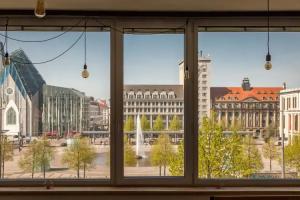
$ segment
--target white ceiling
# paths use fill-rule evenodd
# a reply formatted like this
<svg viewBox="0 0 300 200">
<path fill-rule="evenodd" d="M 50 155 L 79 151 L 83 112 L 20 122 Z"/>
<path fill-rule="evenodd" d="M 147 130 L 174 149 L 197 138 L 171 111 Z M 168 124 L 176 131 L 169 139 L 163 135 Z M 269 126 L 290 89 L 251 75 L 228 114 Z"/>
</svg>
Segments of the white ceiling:
<svg viewBox="0 0 300 200">
<path fill-rule="evenodd" d="M 265 11 L 266 9 L 267 0 L 46 0 L 47 9 L 52 10 L 71 10 L 94 11 Z M 35 4 L 36 0 L 0 0 L 0 9 L 24 10 L 33 9 Z M 300 11 L 300 0 L 270 0 L 271 10 L 278 11 Z"/>
</svg>

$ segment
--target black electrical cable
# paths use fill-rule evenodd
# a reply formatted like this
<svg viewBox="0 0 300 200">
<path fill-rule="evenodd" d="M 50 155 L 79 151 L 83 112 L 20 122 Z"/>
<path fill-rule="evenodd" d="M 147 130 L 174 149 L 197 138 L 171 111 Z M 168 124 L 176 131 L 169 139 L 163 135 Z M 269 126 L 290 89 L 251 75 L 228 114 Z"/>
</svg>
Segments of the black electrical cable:
<svg viewBox="0 0 300 200">
<path fill-rule="evenodd" d="M 73 25 L 65 31 L 55 36 L 53 36 L 49 38 L 41 40 L 23 40 L 16 38 L 8 36 L 4 34 L 0 33 L 0 37 L 1 36 L 5 37 L 6 40 L 7 38 L 14 41 L 25 43 L 38 43 L 45 42 L 56 39 L 60 37 L 69 32 L 79 25 L 82 21 L 82 19 L 80 19 L 77 23 Z"/>
<path fill-rule="evenodd" d="M 268 54 L 270 54 L 269 49 L 270 35 L 270 4 L 269 0 L 267 0 L 268 6 L 267 4 L 268 14 L 267 12 L 268 15 L 267 22 L 268 20 L 267 25 L 268 25 L 267 28 L 268 33 L 267 34 L 267 40 Z"/>
<path fill-rule="evenodd" d="M 38 62 L 29 62 L 27 63 L 18 61 L 18 59 L 22 59 L 23 58 L 16 57 L 17 59 L 10 58 L 12 62 L 14 62 L 20 64 L 25 64 L 23 65 L 30 64 L 43 64 L 51 62 L 57 59 L 62 56 L 74 47 L 80 40 L 84 34 L 84 32 L 82 32 L 78 38 L 77 38 L 73 44 L 64 51 L 58 55 L 50 59 L 44 61 Z"/>
<path fill-rule="evenodd" d="M 87 52 L 86 49 L 87 51 L 86 37 L 86 23 L 85 21 L 84 35 L 84 63 L 86 66 L 86 62 Z"/>
<path fill-rule="evenodd" d="M 7 41 L 8 35 L 8 18 L 5 26 L 5 42 L 6 52 L 4 53 L 8 53 L 8 39 Z"/>
</svg>

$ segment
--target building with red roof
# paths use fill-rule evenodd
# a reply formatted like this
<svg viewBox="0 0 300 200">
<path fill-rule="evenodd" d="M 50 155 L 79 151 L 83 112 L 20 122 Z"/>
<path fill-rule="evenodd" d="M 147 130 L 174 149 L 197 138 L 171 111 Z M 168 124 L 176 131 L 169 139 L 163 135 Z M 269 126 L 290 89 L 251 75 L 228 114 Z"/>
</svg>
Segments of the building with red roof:
<svg viewBox="0 0 300 200">
<path fill-rule="evenodd" d="M 228 129 L 232 126 L 238 124 L 245 130 L 263 134 L 266 128 L 273 126 L 278 127 L 279 123 L 279 93 L 284 88 L 280 87 L 251 87 L 250 82 L 248 78 L 244 78 L 243 82 L 241 87 L 211 87 L 211 105 L 213 111 L 216 112 L 218 121 L 223 123 Z"/>
</svg>

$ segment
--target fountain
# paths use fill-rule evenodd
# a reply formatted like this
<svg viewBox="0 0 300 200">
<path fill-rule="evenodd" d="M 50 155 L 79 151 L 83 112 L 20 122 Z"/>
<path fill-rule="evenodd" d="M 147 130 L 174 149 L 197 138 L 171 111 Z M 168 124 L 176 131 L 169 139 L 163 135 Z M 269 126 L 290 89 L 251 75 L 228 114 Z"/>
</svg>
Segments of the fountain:
<svg viewBox="0 0 300 200">
<path fill-rule="evenodd" d="M 136 157 L 137 159 L 141 159 L 145 157 L 144 149 L 143 145 L 144 141 L 141 125 L 141 122 L 140 117 L 141 116 L 137 115 L 136 126 Z"/>
</svg>

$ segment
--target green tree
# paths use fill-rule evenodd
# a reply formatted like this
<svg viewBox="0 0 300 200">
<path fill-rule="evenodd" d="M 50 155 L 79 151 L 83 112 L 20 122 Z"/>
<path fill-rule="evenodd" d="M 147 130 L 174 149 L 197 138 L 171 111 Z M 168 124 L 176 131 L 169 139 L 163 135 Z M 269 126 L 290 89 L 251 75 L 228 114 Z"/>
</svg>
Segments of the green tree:
<svg viewBox="0 0 300 200">
<path fill-rule="evenodd" d="M 199 130 L 198 145 L 198 154 L 199 170 L 198 172 L 200 177 L 211 178 L 238 177 L 248 176 L 254 172 L 262 168 L 262 164 L 261 157 L 257 149 L 254 145 L 248 145 L 248 143 L 245 143 L 246 139 L 243 140 L 241 136 L 238 133 L 240 127 L 231 127 L 231 133 L 227 135 L 224 135 L 221 123 L 217 123 L 216 116 L 213 112 L 210 118 L 203 118 L 202 126 Z"/>
<path fill-rule="evenodd" d="M 200 177 L 208 178 L 212 178 L 223 177 L 225 173 L 222 167 L 222 163 L 226 163 L 224 158 L 227 153 L 227 151 L 225 147 L 226 143 L 226 139 L 223 135 L 222 128 L 220 124 L 216 123 L 215 116 L 213 113 L 211 118 L 203 118 L 202 125 L 199 131 L 198 144 L 198 149 L 199 153 L 198 154 L 199 170 L 198 172 Z"/>
<path fill-rule="evenodd" d="M 160 115 L 158 115 L 155 120 L 154 122 L 153 129 L 156 131 L 160 131 L 164 130 L 164 126 L 163 121 Z"/>
<path fill-rule="evenodd" d="M 244 137 L 243 142 L 244 154 L 242 162 L 244 165 L 243 175 L 247 177 L 257 172 L 263 168 L 262 158 L 260 153 L 255 144 L 254 141 L 251 136 L 248 135 Z"/>
<path fill-rule="evenodd" d="M 27 172 L 31 172 L 33 179 L 35 171 L 40 170 L 43 174 L 44 179 L 46 175 L 46 170 L 49 166 L 50 168 L 50 163 L 53 158 L 54 152 L 52 148 L 51 147 L 50 143 L 44 135 L 43 137 L 38 140 L 35 140 L 29 144 L 28 149 L 23 155 L 20 159 L 18 165 L 19 163 L 20 168 Z"/>
<path fill-rule="evenodd" d="M 268 127 L 266 128 L 264 136 L 265 140 L 267 140 L 276 136 L 276 132 L 278 128 L 278 126 L 277 128 L 273 122 L 272 124 L 268 125 Z"/>
<path fill-rule="evenodd" d="M 34 178 L 34 173 L 39 169 L 40 165 L 38 160 L 38 156 L 40 149 L 38 149 L 37 140 L 33 140 L 28 146 L 28 149 L 24 152 L 20 159 L 18 163 L 20 168 L 24 170 L 26 172 L 31 172 L 31 177 Z"/>
<path fill-rule="evenodd" d="M 124 125 L 124 130 L 125 132 L 129 132 L 134 130 L 134 122 L 132 116 L 129 116 L 125 122 Z"/>
<path fill-rule="evenodd" d="M 285 147 L 284 155 L 285 157 L 285 163 L 287 167 L 296 169 L 299 177 L 300 171 L 300 140 L 298 136 L 295 137 L 293 137 L 292 143 L 291 143 Z"/>
<path fill-rule="evenodd" d="M 228 136 L 225 138 L 226 144 L 223 146 L 227 149 L 227 153 L 224 155 L 223 160 L 223 167 L 220 168 L 224 168 L 224 174 L 230 177 L 242 177 L 244 173 L 243 174 L 244 168 L 243 157 L 244 155 L 241 136 L 237 133 L 238 129 L 236 128 L 232 130 L 232 134 Z"/>
<path fill-rule="evenodd" d="M 176 115 L 174 115 L 170 123 L 169 129 L 172 131 L 177 131 L 181 130 L 182 126 L 181 127 L 181 122 Z"/>
<path fill-rule="evenodd" d="M 262 152 L 264 157 L 267 159 L 269 159 L 269 169 L 271 173 L 272 170 L 272 162 L 273 160 L 278 158 L 279 157 L 279 153 L 277 148 L 275 144 L 275 139 L 273 138 L 269 138 L 271 139 L 266 140 L 262 148 Z"/>
<path fill-rule="evenodd" d="M 40 170 L 44 173 L 43 174 L 44 179 L 46 175 L 46 169 L 50 167 L 50 163 L 53 158 L 54 154 L 54 152 L 46 136 L 43 136 L 42 138 L 37 141 L 35 145 L 38 147 L 36 147 L 37 151 L 36 157 L 37 159 L 37 164 L 41 165 L 40 166 Z"/>
<path fill-rule="evenodd" d="M 125 135 L 124 137 L 124 165 L 127 166 L 135 166 L 137 162 L 137 160 L 135 152 L 132 148 L 132 147 L 129 143 L 128 139 Z"/>
<path fill-rule="evenodd" d="M 141 120 L 141 127 L 143 131 L 150 130 L 150 123 L 146 116 L 144 115 L 142 115 Z"/>
<path fill-rule="evenodd" d="M 3 137 L 0 137 L 1 140 L 0 145 L 0 154 L 1 158 L 0 167 L 0 172 L 1 178 L 4 178 L 5 170 L 5 162 L 13 160 L 13 143 L 8 141 L 6 136 L 1 136 Z"/>
<path fill-rule="evenodd" d="M 166 168 L 170 163 L 170 161 L 173 155 L 174 155 L 174 151 L 170 142 L 170 139 L 168 135 L 164 134 L 160 134 L 160 135 L 153 146 L 151 150 L 150 158 L 151 160 L 151 164 L 154 166 L 159 166 L 159 172 L 160 176 L 162 175 L 161 170 L 162 172 L 162 166 L 164 171 L 164 176 L 166 176 Z"/>
<path fill-rule="evenodd" d="M 88 138 L 84 138 L 79 136 L 76 136 L 73 140 L 71 145 L 66 149 L 63 155 L 62 162 L 67 165 L 71 168 L 76 170 L 77 172 L 77 178 L 80 178 L 80 171 L 82 168 L 84 176 L 85 179 L 85 174 L 87 169 L 93 167 L 93 164 L 96 158 L 96 152 L 93 146 L 90 145 L 89 142 Z"/>
<path fill-rule="evenodd" d="M 181 141 L 178 146 L 178 151 L 171 156 L 171 158 L 169 162 L 169 170 L 172 176 L 183 176 L 184 174 L 184 141 Z"/>
</svg>

